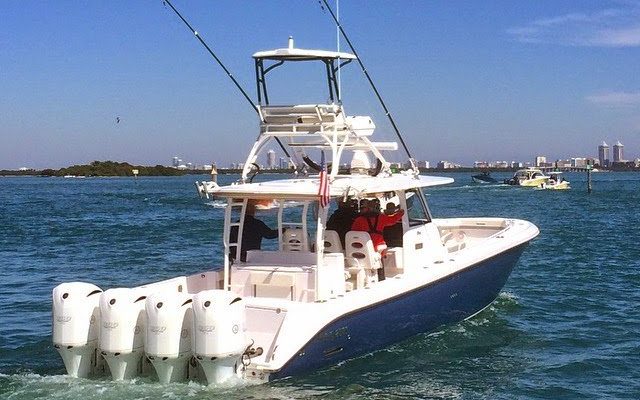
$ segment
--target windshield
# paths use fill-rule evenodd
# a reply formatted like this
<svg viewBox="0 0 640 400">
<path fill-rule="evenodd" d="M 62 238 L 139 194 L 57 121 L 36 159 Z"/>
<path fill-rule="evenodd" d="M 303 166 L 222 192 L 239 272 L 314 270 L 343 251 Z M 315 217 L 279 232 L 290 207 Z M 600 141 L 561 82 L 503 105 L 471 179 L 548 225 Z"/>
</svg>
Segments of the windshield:
<svg viewBox="0 0 640 400">
<path fill-rule="evenodd" d="M 409 220 L 409 225 L 414 226 L 430 222 L 431 220 L 428 214 L 426 206 L 423 202 L 421 194 L 417 189 L 413 189 L 406 192 L 407 215 Z"/>
</svg>

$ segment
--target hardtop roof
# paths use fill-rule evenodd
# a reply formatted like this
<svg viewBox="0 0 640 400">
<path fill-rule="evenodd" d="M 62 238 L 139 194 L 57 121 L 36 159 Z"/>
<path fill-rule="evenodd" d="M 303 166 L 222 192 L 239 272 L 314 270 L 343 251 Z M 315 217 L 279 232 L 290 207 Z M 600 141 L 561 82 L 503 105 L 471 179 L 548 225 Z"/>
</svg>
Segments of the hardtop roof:
<svg viewBox="0 0 640 400">
<path fill-rule="evenodd" d="M 256 59 L 263 59 L 283 61 L 304 61 L 323 60 L 340 59 L 351 60 L 356 59 L 355 55 L 349 53 L 310 49 L 290 48 L 282 48 L 273 50 L 255 52 L 252 57 Z"/>
<path fill-rule="evenodd" d="M 396 174 L 385 177 L 355 176 L 339 176 L 330 184 L 330 193 L 331 197 L 363 195 L 426 187 L 437 186 L 452 183 L 453 178 L 430 176 L 415 176 L 408 174 Z M 318 198 L 319 181 L 318 177 L 286 179 L 244 184 L 238 184 L 220 187 L 213 192 L 213 196 L 220 197 L 247 198 L 269 198 L 314 199 Z"/>
</svg>

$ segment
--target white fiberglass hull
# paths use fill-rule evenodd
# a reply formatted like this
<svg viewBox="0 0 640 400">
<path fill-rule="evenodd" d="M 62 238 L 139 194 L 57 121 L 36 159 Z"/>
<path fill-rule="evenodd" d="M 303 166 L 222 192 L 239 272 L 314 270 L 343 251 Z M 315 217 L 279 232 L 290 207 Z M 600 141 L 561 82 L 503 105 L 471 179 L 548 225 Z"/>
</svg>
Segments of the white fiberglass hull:
<svg viewBox="0 0 640 400">
<path fill-rule="evenodd" d="M 419 333 L 429 331 L 443 324 L 460 321 L 480 311 L 495 299 L 528 242 L 538 234 L 537 228 L 527 221 L 491 219 L 440 219 L 433 222 L 442 233 L 444 256 L 426 261 L 420 267 L 405 271 L 362 290 L 353 290 L 323 302 L 299 302 L 285 298 L 238 296 L 226 291 L 224 302 L 211 300 L 220 308 L 208 316 L 204 314 L 208 293 L 219 297 L 221 275 L 216 271 L 173 279 L 133 289 L 132 305 L 151 298 L 126 324 L 127 317 L 118 316 L 105 318 L 105 307 L 113 290 L 97 293 L 95 286 L 81 287 L 77 293 L 67 291 L 67 300 L 90 290 L 104 301 L 102 307 L 86 307 L 56 306 L 56 296 L 64 296 L 60 290 L 54 291 L 54 342 L 65 360 L 75 360 L 76 364 L 64 362 L 70 374 L 78 377 L 108 372 L 112 362 L 107 365 L 100 357 L 120 360 L 119 371 L 110 371 L 114 379 L 130 378 L 138 374 L 152 374 L 149 358 L 164 382 L 189 379 L 210 383 L 219 383 L 232 377 L 257 382 L 298 375 L 379 349 Z M 73 357 L 66 355 L 65 335 L 69 336 L 68 323 L 77 320 L 89 325 L 75 327 L 83 334 L 96 323 L 103 332 L 85 344 L 87 358 L 80 360 L 76 349 Z M 163 322 L 154 312 L 160 303 L 171 317 Z M 146 337 L 143 348 L 135 347 L 137 334 Z M 224 349 L 225 343 L 235 343 L 232 349 Z M 226 336 L 213 336 L 216 328 Z M 236 306 L 235 315 L 225 309 Z M 173 330 L 173 338 L 161 336 Z M 126 365 L 128 359 L 135 359 L 135 365 Z M 121 328 L 117 336 L 107 334 Z M 124 355 L 138 353 L 145 358 Z M 82 346 L 81 340 L 76 340 L 75 346 Z M 195 310 L 184 312 L 183 307 Z M 192 319 L 185 323 L 188 314 Z"/>
</svg>

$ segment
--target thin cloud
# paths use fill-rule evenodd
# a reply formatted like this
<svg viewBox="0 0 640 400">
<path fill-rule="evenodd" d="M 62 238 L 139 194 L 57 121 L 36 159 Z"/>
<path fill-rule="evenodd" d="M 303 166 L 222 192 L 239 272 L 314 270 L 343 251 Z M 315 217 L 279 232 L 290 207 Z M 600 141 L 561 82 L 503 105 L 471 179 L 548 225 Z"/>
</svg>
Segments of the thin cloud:
<svg viewBox="0 0 640 400">
<path fill-rule="evenodd" d="M 603 46 L 618 47 L 629 47 L 640 46 L 640 25 L 637 27 L 627 29 L 609 30 L 600 31 L 594 42 Z"/>
<path fill-rule="evenodd" d="M 620 107 L 629 107 L 640 106 L 640 92 L 607 92 L 591 95 L 586 97 L 586 100 L 591 103 L 599 106 L 615 108 Z"/>
<path fill-rule="evenodd" d="M 640 2 L 625 2 L 620 4 L 620 8 L 613 8 L 587 13 L 572 13 L 535 20 L 524 26 L 516 27 L 507 30 L 507 34 L 516 40 L 525 43 L 546 43 L 570 46 L 599 47 L 633 47 L 640 46 Z"/>
</svg>

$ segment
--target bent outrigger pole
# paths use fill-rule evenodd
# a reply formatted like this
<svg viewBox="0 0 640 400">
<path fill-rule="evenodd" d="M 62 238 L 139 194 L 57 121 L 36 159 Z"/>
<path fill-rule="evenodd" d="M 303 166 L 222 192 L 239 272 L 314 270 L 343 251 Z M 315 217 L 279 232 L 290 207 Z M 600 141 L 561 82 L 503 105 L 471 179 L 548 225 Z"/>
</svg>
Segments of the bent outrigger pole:
<svg viewBox="0 0 640 400">
<path fill-rule="evenodd" d="M 260 111 L 243 88 L 226 67 L 206 43 L 198 33 L 172 4 L 169 0 L 163 0 L 163 4 L 168 4 L 175 13 L 191 31 L 224 71 L 244 97 L 251 105 L 255 112 L 260 116 Z M 291 157 L 279 138 L 275 138 L 283 152 L 289 159 L 291 162 Z"/>
</svg>

